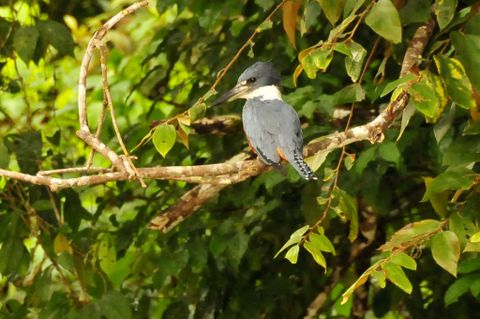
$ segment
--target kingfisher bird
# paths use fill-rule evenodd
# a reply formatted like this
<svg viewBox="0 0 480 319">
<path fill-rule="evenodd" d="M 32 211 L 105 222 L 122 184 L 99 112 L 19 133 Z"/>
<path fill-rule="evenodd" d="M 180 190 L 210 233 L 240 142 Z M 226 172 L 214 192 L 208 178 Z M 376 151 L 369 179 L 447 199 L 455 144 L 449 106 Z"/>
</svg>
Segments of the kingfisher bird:
<svg viewBox="0 0 480 319">
<path fill-rule="evenodd" d="M 235 87 L 224 94 L 213 102 L 212 106 L 238 99 L 246 99 L 242 114 L 243 127 L 249 145 L 264 163 L 280 169 L 282 159 L 288 161 L 299 174 L 306 180 L 318 180 L 303 158 L 303 136 L 298 115 L 292 106 L 283 101 L 279 86 L 281 78 L 279 73 L 270 62 L 256 62 L 245 70 L 240 76 Z"/>
</svg>

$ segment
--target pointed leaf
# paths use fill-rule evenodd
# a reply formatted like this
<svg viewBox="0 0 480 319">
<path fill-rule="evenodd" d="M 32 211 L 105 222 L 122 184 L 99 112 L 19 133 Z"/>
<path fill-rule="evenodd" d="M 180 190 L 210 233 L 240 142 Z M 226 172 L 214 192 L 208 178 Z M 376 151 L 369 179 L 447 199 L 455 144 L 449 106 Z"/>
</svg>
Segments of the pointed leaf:
<svg viewBox="0 0 480 319">
<path fill-rule="evenodd" d="M 417 266 L 416 262 L 412 257 L 407 254 L 403 252 L 400 252 L 391 257 L 391 262 L 395 264 L 411 270 L 416 270 Z"/>
<path fill-rule="evenodd" d="M 296 30 L 297 14 L 299 9 L 301 5 L 301 2 L 295 1 L 287 1 L 282 5 L 282 9 L 283 17 L 282 15 L 283 27 L 289 40 L 293 47 L 296 48 L 296 40 L 295 36 Z"/>
<path fill-rule="evenodd" d="M 366 18 L 365 23 L 375 32 L 387 40 L 396 43 L 400 43 L 402 39 L 402 30 L 400 18 L 399 14 L 397 10 L 390 0 L 379 0 L 372 8 Z"/>
<path fill-rule="evenodd" d="M 453 31 L 450 36 L 459 58 L 465 68 L 465 70 L 472 84 L 476 89 L 478 91 L 480 91 L 480 69 L 478 66 L 478 58 L 480 55 L 480 35 L 463 34 L 459 32 Z"/>
<path fill-rule="evenodd" d="M 299 245 L 295 245 L 291 247 L 290 247 L 285 256 L 285 258 L 291 262 L 292 264 L 296 264 L 298 259 L 299 249 Z"/>
<path fill-rule="evenodd" d="M 37 28 L 33 26 L 27 27 L 22 27 L 18 29 L 15 33 L 13 42 L 15 50 L 23 61 L 27 63 L 33 59 L 37 45 L 39 37 L 39 32 Z"/>
<path fill-rule="evenodd" d="M 388 83 L 384 88 L 381 94 L 380 93 L 380 97 L 383 97 L 391 92 L 396 89 L 405 87 L 405 83 L 406 84 L 416 79 L 417 77 L 414 73 L 409 73 L 405 75 L 398 79 Z"/>
<path fill-rule="evenodd" d="M 457 5 L 457 0 L 436 0 L 435 3 L 435 13 L 440 29 L 444 29 L 451 21 L 454 17 Z"/>
<path fill-rule="evenodd" d="M 319 3 L 322 10 L 330 23 L 333 25 L 337 22 L 341 15 L 343 10 L 345 0 L 317 0 Z"/>
<path fill-rule="evenodd" d="M 391 263 L 388 263 L 383 266 L 387 279 L 405 292 L 409 294 L 411 293 L 413 288 L 411 283 L 401 267 L 395 264 Z"/>
<path fill-rule="evenodd" d="M 297 244 L 299 243 L 302 238 L 303 235 L 308 231 L 309 227 L 309 225 L 306 225 L 298 229 L 293 233 L 291 235 L 289 239 L 276 254 L 274 257 L 275 258 L 283 251 L 292 245 Z"/>
<path fill-rule="evenodd" d="M 442 226 L 442 222 L 436 220 L 430 219 L 426 219 L 421 221 L 408 224 L 393 234 L 389 241 L 388 241 L 379 248 L 379 250 L 384 251 L 393 251 L 395 248 L 402 247 L 412 241 L 421 240 L 440 230 Z"/>
<path fill-rule="evenodd" d="M 460 257 L 460 244 L 458 238 L 454 232 L 450 231 L 444 231 L 435 235 L 432 239 L 431 247 L 432 255 L 436 263 L 454 276 L 456 277 L 457 271 L 458 261 Z"/>
<path fill-rule="evenodd" d="M 314 233 L 312 232 L 309 237 L 309 240 L 321 251 L 323 251 L 331 253 L 335 256 L 335 250 L 333 245 L 329 239 L 328 237 L 327 237 L 323 234 L 318 233 Z"/>
<path fill-rule="evenodd" d="M 159 152 L 164 158 L 171 149 L 175 143 L 177 133 L 174 126 L 169 124 L 163 124 L 158 126 L 153 134 L 153 142 L 158 152 Z"/>
<path fill-rule="evenodd" d="M 440 74 L 445 80 L 447 92 L 452 101 L 461 107 L 467 109 L 471 109 L 476 107 L 476 104 L 473 98 L 473 89 L 463 66 L 459 60 L 442 56 L 436 56 L 434 59 L 438 70 Z"/>
<path fill-rule="evenodd" d="M 303 243 L 303 245 L 305 249 L 309 252 L 317 263 L 318 264 L 325 269 L 325 273 L 327 269 L 325 257 L 323 255 L 316 245 L 311 242 L 307 241 Z"/>
<path fill-rule="evenodd" d="M 361 73 L 363 65 L 364 60 L 367 54 L 366 48 L 357 43 L 353 41 L 349 43 L 350 56 L 345 57 L 345 66 L 347 73 L 353 82 L 357 82 Z"/>
</svg>

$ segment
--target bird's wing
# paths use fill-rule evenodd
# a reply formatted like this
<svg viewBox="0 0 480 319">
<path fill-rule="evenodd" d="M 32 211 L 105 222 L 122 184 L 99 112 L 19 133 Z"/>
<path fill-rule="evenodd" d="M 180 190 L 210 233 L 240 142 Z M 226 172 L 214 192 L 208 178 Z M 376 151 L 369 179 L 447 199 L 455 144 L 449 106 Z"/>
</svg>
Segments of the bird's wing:
<svg viewBox="0 0 480 319">
<path fill-rule="evenodd" d="M 269 114 L 270 112 L 265 113 L 264 111 L 260 111 L 264 106 L 263 100 L 261 105 L 256 101 L 247 101 L 243 109 L 242 118 L 245 133 L 250 144 L 254 148 L 256 152 L 263 161 L 268 164 L 273 165 L 280 163 L 280 157 L 277 151 L 278 142 L 278 138 L 275 132 L 277 129 L 269 127 L 268 120 L 273 114 Z"/>
<path fill-rule="evenodd" d="M 243 116 L 244 129 L 250 142 L 257 152 L 263 151 L 265 159 L 271 159 L 278 162 L 278 148 L 286 155 L 291 155 L 296 152 L 301 152 L 303 144 L 303 139 L 298 116 L 295 110 L 289 105 L 280 100 L 253 100 L 247 102 L 244 107 Z M 290 161 L 291 156 L 286 157 Z"/>
</svg>

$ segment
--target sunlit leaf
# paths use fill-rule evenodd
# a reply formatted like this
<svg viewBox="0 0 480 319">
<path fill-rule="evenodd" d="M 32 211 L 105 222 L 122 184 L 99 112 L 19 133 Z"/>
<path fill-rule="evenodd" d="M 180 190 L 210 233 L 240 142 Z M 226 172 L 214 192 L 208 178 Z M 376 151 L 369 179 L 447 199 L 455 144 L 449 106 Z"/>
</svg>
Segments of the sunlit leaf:
<svg viewBox="0 0 480 319">
<path fill-rule="evenodd" d="M 174 126 L 169 124 L 163 124 L 158 126 L 153 134 L 153 142 L 158 152 L 159 152 L 164 158 L 171 149 L 175 143 L 176 138 L 177 134 Z"/>
<path fill-rule="evenodd" d="M 316 245 L 311 242 L 307 241 L 305 241 L 303 245 L 305 249 L 309 252 L 317 263 L 318 264 L 325 269 L 326 272 L 327 268 L 327 267 L 325 258 L 322 253 L 318 248 Z"/>
<path fill-rule="evenodd" d="M 297 14 L 302 2 L 296 1 L 292 1 L 290 0 L 283 3 L 282 10 L 283 16 L 282 14 L 283 27 L 285 31 L 290 42 L 295 49 L 296 47 L 296 40 L 295 38 L 296 30 Z"/>
<path fill-rule="evenodd" d="M 435 8 L 435 13 L 437 20 L 440 29 L 444 29 L 450 22 L 453 19 L 457 5 L 457 0 L 436 0 L 434 8 Z"/>
<path fill-rule="evenodd" d="M 321 6 L 322 10 L 330 23 L 333 25 L 337 22 L 341 15 L 343 10 L 345 0 L 317 0 Z"/>
<path fill-rule="evenodd" d="M 347 73 L 353 82 L 357 82 L 360 76 L 363 67 L 363 63 L 367 53 L 366 49 L 363 46 L 353 41 L 349 42 L 348 46 L 350 53 L 345 59 L 345 66 Z"/>
<path fill-rule="evenodd" d="M 469 78 L 473 86 L 480 92 L 480 68 L 478 68 L 478 58 L 480 55 L 480 35 L 463 34 L 459 32 L 451 32 L 450 37 L 456 50 L 459 59 L 462 63 Z"/>
<path fill-rule="evenodd" d="M 385 269 L 386 278 L 394 284 L 405 292 L 409 294 L 411 293 L 413 288 L 411 283 L 408 278 L 405 274 L 403 270 L 399 265 L 392 263 L 388 263 L 383 266 L 384 271 Z"/>
<path fill-rule="evenodd" d="M 295 264 L 297 263 L 298 259 L 299 249 L 299 245 L 295 245 L 291 247 L 290 247 L 287 252 L 285 256 L 286 259 L 290 261 L 290 263 Z"/>
<path fill-rule="evenodd" d="M 382 251 L 391 251 L 398 247 L 402 247 L 418 240 L 422 240 L 422 241 L 433 233 L 438 232 L 442 226 L 442 222 L 436 220 L 430 219 L 426 219 L 421 221 L 411 223 L 406 225 L 399 230 L 393 234 L 389 241 L 388 241 L 379 248 Z"/>
<path fill-rule="evenodd" d="M 388 83 L 384 88 L 381 94 L 380 93 L 380 97 L 383 97 L 391 92 L 396 89 L 405 87 L 405 83 L 406 84 L 416 79 L 417 77 L 415 74 L 411 73 L 405 75 L 398 79 Z"/>
<path fill-rule="evenodd" d="M 366 18 L 365 23 L 375 32 L 384 38 L 394 43 L 400 43 L 402 39 L 402 30 L 400 18 L 398 11 L 390 0 L 379 0 L 372 8 Z"/>
<path fill-rule="evenodd" d="M 436 177 L 429 183 L 423 198 L 422 197 L 422 201 L 428 200 L 432 194 L 441 193 L 447 190 L 465 190 L 471 188 L 474 184 L 475 179 L 477 174 L 467 168 L 459 167 L 455 167 L 457 168 L 450 169 L 441 174 Z"/>
<path fill-rule="evenodd" d="M 372 273 L 372 281 L 376 283 L 381 288 L 385 288 L 386 286 L 386 280 L 385 271 L 381 270 L 380 271 L 376 271 Z"/>
<path fill-rule="evenodd" d="M 416 270 L 417 266 L 416 261 L 411 257 L 407 254 L 403 252 L 399 252 L 392 256 L 391 261 L 393 263 L 402 267 L 412 270 Z"/>
<path fill-rule="evenodd" d="M 289 239 L 276 254 L 274 257 L 275 258 L 283 251 L 289 247 L 295 244 L 298 244 L 302 238 L 304 234 L 308 231 L 309 227 L 309 225 L 306 225 L 298 229 L 293 233 L 291 235 Z"/>
<path fill-rule="evenodd" d="M 309 237 L 309 240 L 321 251 L 332 253 L 334 255 L 335 255 L 335 251 L 334 247 L 329 238 L 324 235 L 324 234 L 312 232 Z"/>
<path fill-rule="evenodd" d="M 476 107 L 476 104 L 473 98 L 473 91 L 472 86 L 461 63 L 456 59 L 443 56 L 435 56 L 434 60 L 441 76 L 442 76 L 445 82 L 448 95 L 459 106 L 466 109 L 471 109 Z"/>
<path fill-rule="evenodd" d="M 458 261 L 460 257 L 460 244 L 458 238 L 454 232 L 450 231 L 442 231 L 435 235 L 432 239 L 431 248 L 433 257 L 437 264 L 450 273 L 454 276 L 458 275 L 457 274 L 457 269 Z"/>
<path fill-rule="evenodd" d="M 59 254 L 63 252 L 68 252 L 66 253 L 72 254 L 73 252 L 73 250 L 70 244 L 70 243 L 64 234 L 60 233 L 55 237 L 53 245 L 55 253 Z"/>
</svg>

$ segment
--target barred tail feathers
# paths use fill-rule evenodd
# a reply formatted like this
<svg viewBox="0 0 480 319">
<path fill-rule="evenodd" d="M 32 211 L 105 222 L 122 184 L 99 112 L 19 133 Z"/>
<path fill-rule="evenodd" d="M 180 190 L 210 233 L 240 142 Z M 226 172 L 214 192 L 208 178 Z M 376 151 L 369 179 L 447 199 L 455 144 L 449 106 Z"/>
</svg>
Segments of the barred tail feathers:
<svg viewBox="0 0 480 319">
<path fill-rule="evenodd" d="M 306 163 L 303 158 L 303 155 L 299 152 L 294 150 L 293 155 L 293 161 L 290 162 L 291 164 L 304 179 L 309 180 L 318 180 L 318 178 Z"/>
</svg>

